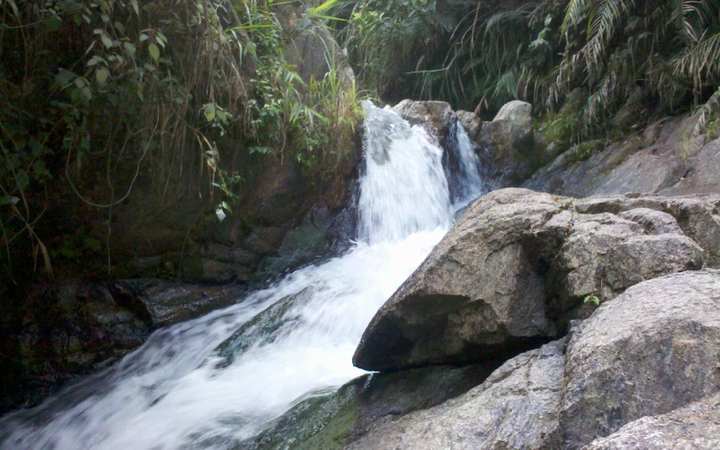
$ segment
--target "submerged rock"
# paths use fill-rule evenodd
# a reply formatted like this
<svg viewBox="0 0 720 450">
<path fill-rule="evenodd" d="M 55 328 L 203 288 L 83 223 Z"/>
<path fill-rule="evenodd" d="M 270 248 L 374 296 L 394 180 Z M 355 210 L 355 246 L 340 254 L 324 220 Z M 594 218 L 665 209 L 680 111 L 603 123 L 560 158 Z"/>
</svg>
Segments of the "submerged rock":
<svg viewBox="0 0 720 450">
<path fill-rule="evenodd" d="M 607 302 L 633 284 L 669 273 L 701 268 L 704 263 L 704 251 L 692 238 L 680 233 L 648 234 L 646 215 L 632 221 L 615 215 L 612 207 L 583 208 L 593 200 L 577 200 L 519 189 L 502 189 L 483 197 L 468 207 L 449 234 L 440 242 L 426 260 L 377 313 L 366 330 L 354 358 L 356 366 L 370 370 L 394 370 L 431 364 L 463 363 L 511 356 L 561 334 L 570 320 L 587 316 L 591 309 L 584 300 L 590 296 Z M 657 204 L 668 199 L 655 198 Z"/>
<path fill-rule="evenodd" d="M 217 363 L 217 367 L 226 367 L 232 364 L 236 357 L 242 354 L 251 346 L 258 346 L 270 344 L 276 340 L 281 332 L 290 329 L 302 319 L 302 307 L 312 300 L 313 290 L 310 286 L 294 294 L 289 295 L 279 300 L 244 324 L 220 345 L 216 351 L 221 360 Z"/>
</svg>

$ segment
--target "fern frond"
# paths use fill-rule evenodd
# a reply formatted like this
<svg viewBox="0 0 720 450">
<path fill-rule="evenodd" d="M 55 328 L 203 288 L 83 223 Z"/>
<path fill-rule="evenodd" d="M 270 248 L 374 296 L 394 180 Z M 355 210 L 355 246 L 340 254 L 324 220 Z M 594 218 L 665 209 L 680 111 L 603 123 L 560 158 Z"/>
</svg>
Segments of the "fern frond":
<svg viewBox="0 0 720 450">
<path fill-rule="evenodd" d="M 673 64 L 676 73 L 699 82 L 703 79 L 716 79 L 720 78 L 720 31 L 704 38 L 695 45 L 689 48 L 675 60 Z"/>
<path fill-rule="evenodd" d="M 588 5 L 592 2 L 589 0 L 570 0 L 566 8 L 562 24 L 560 29 L 562 34 L 566 34 L 571 26 L 580 22 L 588 10 Z"/>
</svg>

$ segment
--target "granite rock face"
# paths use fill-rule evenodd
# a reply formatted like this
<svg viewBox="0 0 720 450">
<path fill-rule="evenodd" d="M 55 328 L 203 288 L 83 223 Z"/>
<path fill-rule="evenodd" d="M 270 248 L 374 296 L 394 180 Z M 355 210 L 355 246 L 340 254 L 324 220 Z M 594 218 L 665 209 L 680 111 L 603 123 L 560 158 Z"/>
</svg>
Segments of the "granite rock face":
<svg viewBox="0 0 720 450">
<path fill-rule="evenodd" d="M 620 297 L 603 305 L 587 320 L 572 329 L 567 351 L 565 370 L 566 379 L 560 413 L 564 443 L 567 448 L 579 448 L 598 437 L 613 433 L 623 425 L 643 417 L 667 413 L 720 390 L 720 271 L 700 271 L 669 275 L 631 287 Z"/>
<path fill-rule="evenodd" d="M 595 199 L 579 200 L 520 189 L 502 189 L 483 197 L 468 207 L 456 225 L 416 271 L 382 307 L 368 326 L 354 358 L 355 365 L 370 370 L 394 370 L 431 364 L 459 363 L 508 357 L 561 335 L 571 319 L 586 317 L 592 309 L 585 301 L 589 296 L 607 302 L 636 283 L 670 273 L 702 268 L 714 242 L 705 232 L 682 234 L 682 226 L 672 227 L 672 208 L 660 208 L 651 214 L 646 211 L 622 217 L 612 200 Z M 643 204 L 648 208 L 675 200 L 654 197 Z M 706 208 L 713 208 L 715 199 L 696 200 Z M 658 223 L 649 225 L 648 214 Z"/>
<path fill-rule="evenodd" d="M 605 450 L 628 449 L 659 450 L 671 449 L 682 450 L 714 450 L 720 447 L 720 394 L 714 394 L 680 409 L 661 415 L 644 417 L 624 426 L 614 433 L 607 437 L 597 439 L 582 449 L 586 450 Z"/>
<path fill-rule="evenodd" d="M 653 193 L 665 195 L 715 193 L 720 193 L 720 139 L 711 139 L 707 136 L 694 134 L 693 129 L 696 123 L 696 116 L 688 116 L 662 120 L 622 140 L 607 145 L 602 144 L 598 150 L 585 155 L 579 145 L 564 152 L 538 170 L 530 178 L 520 181 L 524 187 L 558 194 L 574 196 L 602 195 L 634 192 Z"/>
<path fill-rule="evenodd" d="M 720 423 L 720 270 L 702 270 L 671 274 L 637 284 L 614 299 L 604 303 L 587 319 L 573 323 L 569 336 L 508 360 L 479 385 L 436 406 L 377 418 L 359 434 L 335 448 L 350 448 L 355 450 L 396 449 L 588 449 L 706 449 L 717 448 Z M 391 374 L 399 381 L 407 372 L 402 371 Z"/>
<path fill-rule="evenodd" d="M 466 393 L 435 407 L 416 412 L 394 420 L 388 419 L 378 425 L 369 433 L 348 446 L 349 450 L 402 449 L 524 449 L 557 448 L 559 424 L 557 410 L 560 399 L 564 368 L 564 341 L 557 341 L 509 360 L 481 384 Z"/>
</svg>

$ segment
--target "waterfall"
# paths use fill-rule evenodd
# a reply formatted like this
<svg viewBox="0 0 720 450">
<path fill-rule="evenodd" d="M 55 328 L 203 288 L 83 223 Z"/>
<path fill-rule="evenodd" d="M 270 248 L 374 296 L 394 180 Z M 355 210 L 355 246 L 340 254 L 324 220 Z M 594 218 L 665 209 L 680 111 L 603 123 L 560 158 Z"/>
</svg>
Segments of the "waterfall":
<svg viewBox="0 0 720 450">
<path fill-rule="evenodd" d="M 454 158 L 460 162 L 454 182 L 463 188 L 452 200 L 442 162 L 443 152 L 421 127 L 410 125 L 394 112 L 365 103 L 364 172 L 360 180 L 358 242 L 342 256 L 298 270 L 272 286 L 254 293 L 232 307 L 158 331 L 141 347 L 111 367 L 68 388 L 36 408 L 14 413 L 0 420 L 0 449 L 93 449 L 227 449 L 261 431 L 268 422 L 284 413 L 298 400 L 315 392 L 333 389 L 364 372 L 352 366 L 351 357 L 365 327 L 380 306 L 420 264 L 450 226 L 456 205 L 466 203 L 482 189 L 469 140 L 463 148 L 463 132 L 459 132 Z"/>
<path fill-rule="evenodd" d="M 480 162 L 470 138 L 460 122 L 456 121 L 450 128 L 448 143 L 448 148 L 443 157 L 443 162 L 447 178 L 450 182 L 450 196 L 454 209 L 458 210 L 464 207 L 472 200 L 478 196 L 489 191 L 488 187 L 480 175 Z"/>
</svg>

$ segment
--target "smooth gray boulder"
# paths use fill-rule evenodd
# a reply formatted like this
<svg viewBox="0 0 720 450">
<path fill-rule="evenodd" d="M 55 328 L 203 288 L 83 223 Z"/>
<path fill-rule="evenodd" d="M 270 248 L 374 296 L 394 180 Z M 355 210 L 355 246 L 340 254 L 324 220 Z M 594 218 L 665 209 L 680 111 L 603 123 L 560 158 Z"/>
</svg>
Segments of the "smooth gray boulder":
<svg viewBox="0 0 720 450">
<path fill-rule="evenodd" d="M 532 124 L 532 104 L 519 100 L 515 100 L 507 103 L 501 107 L 501 108 L 492 121 L 506 121 L 520 127 L 530 128 Z"/>
<path fill-rule="evenodd" d="M 602 305 L 591 317 L 573 328 L 566 352 L 565 382 L 560 410 L 562 437 L 565 448 L 580 448 L 597 438 L 611 434 L 626 424 L 643 417 L 667 413 L 720 390 L 720 271 L 709 270 L 674 274 L 641 283 L 628 289 L 623 295 Z"/>
<path fill-rule="evenodd" d="M 475 133 L 474 139 L 483 153 L 488 155 L 489 175 L 497 185 L 510 186 L 518 184 L 527 178 L 538 168 L 545 164 L 544 153 L 535 143 L 532 121 L 532 104 L 520 101 L 511 101 L 502 107 L 493 120 L 481 123 L 479 132 Z"/>
<path fill-rule="evenodd" d="M 586 317 L 592 309 L 584 301 L 589 295 L 607 301 L 638 282 L 669 273 L 702 268 L 704 250 L 688 236 L 677 233 L 649 234 L 643 225 L 598 208 L 586 213 L 576 206 L 583 201 L 520 189 L 502 189 L 487 195 L 469 206 L 455 226 L 416 271 L 380 309 L 366 330 L 355 354 L 354 363 L 360 368 L 383 371 L 434 364 L 457 363 L 509 357 L 558 336 L 572 319 Z"/>
<path fill-rule="evenodd" d="M 584 447 L 584 450 L 616 450 L 620 449 L 659 450 L 671 449 L 678 450 L 715 450 L 720 448 L 720 394 L 716 394 L 682 408 L 663 415 L 641 418 L 624 426 L 608 437 L 597 439 L 590 444 Z"/>
<path fill-rule="evenodd" d="M 355 450 L 408 449 L 473 449 L 522 449 L 559 448 L 557 406 L 560 400 L 564 368 L 564 341 L 560 340 L 520 355 L 506 362 L 480 385 L 460 396 L 435 407 L 409 414 L 394 420 L 388 417 L 369 432 L 346 448 Z"/>
</svg>

